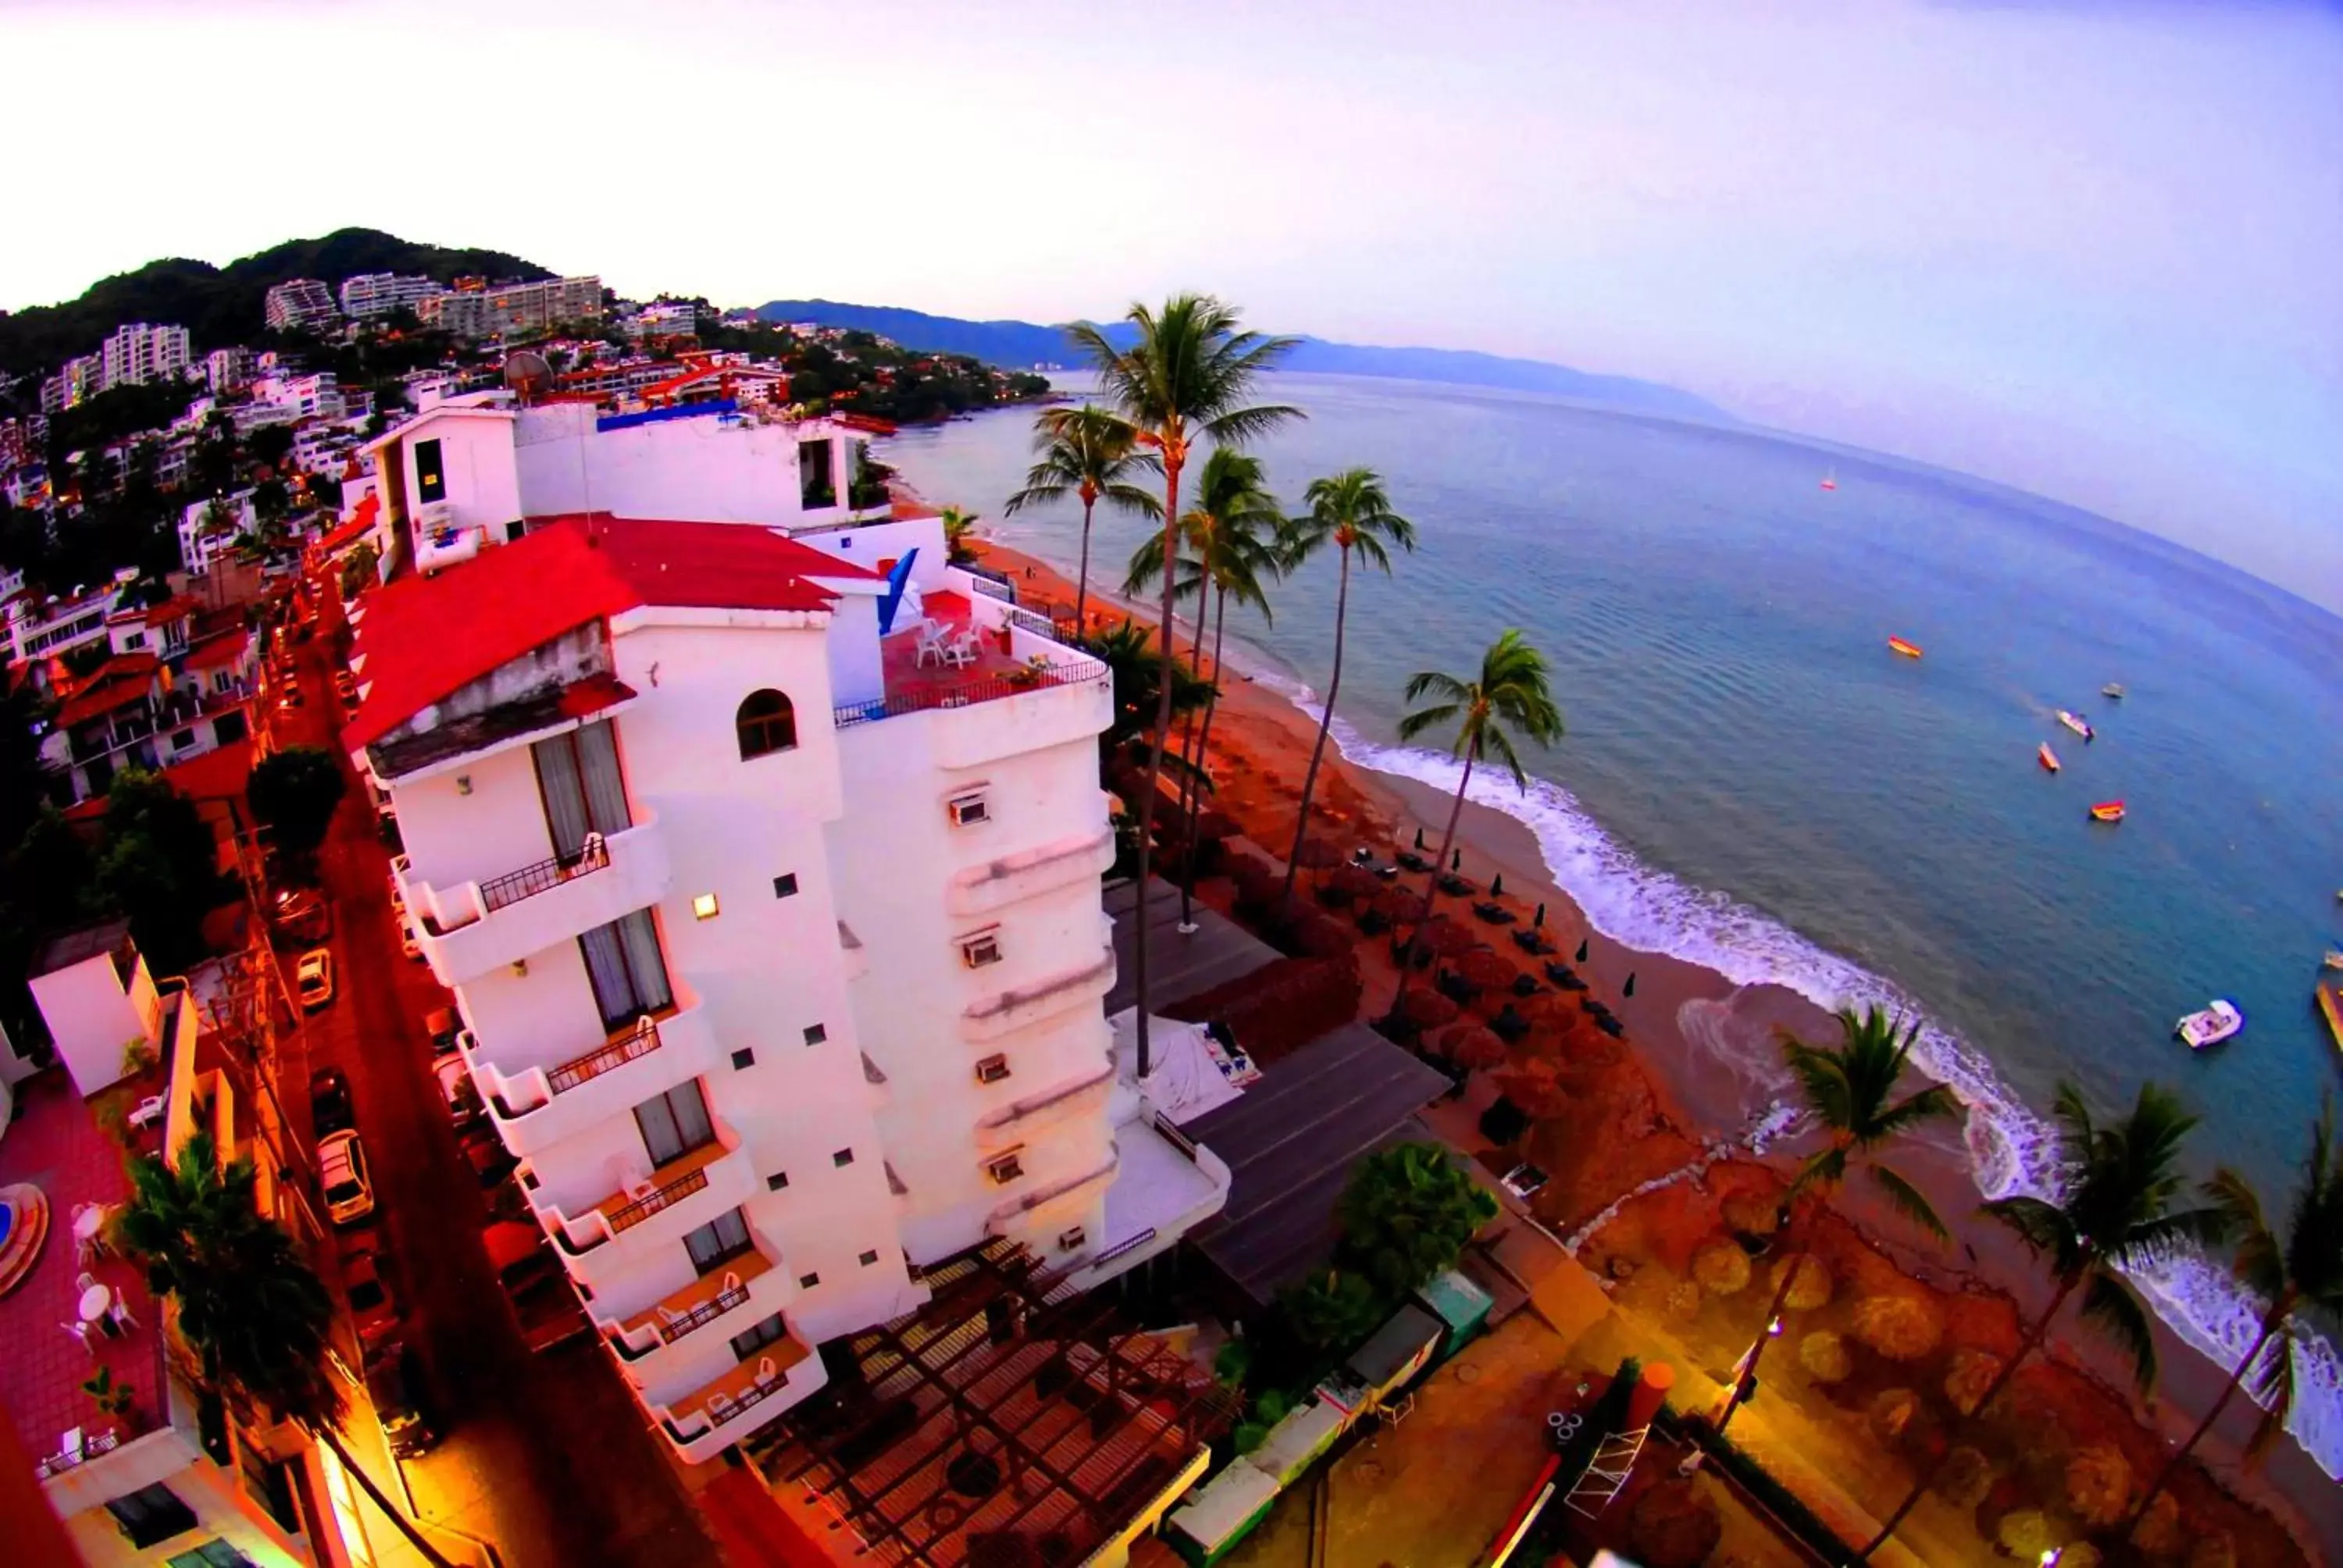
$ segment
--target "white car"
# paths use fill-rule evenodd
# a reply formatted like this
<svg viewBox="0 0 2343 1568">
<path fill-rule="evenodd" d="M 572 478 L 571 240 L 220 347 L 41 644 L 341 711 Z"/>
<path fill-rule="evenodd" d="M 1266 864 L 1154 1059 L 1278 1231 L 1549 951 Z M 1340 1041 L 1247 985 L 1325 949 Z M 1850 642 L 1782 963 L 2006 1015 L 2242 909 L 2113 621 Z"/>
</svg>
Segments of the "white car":
<svg viewBox="0 0 2343 1568">
<path fill-rule="evenodd" d="M 296 989 L 305 1010 L 315 1010 L 330 1003 L 336 995 L 332 954 L 327 949 L 312 949 L 301 956 L 297 968 Z"/>
<path fill-rule="evenodd" d="M 330 1134 L 317 1143 L 319 1174 L 329 1221 L 336 1225 L 349 1225 L 370 1216 L 376 1206 L 367 1163 L 357 1133 L 346 1131 Z"/>
<path fill-rule="evenodd" d="M 459 1126 L 469 1123 L 480 1115 L 482 1107 L 464 1060 L 459 1053 L 452 1052 L 437 1058 L 433 1066 L 434 1074 L 451 1117 Z"/>
</svg>

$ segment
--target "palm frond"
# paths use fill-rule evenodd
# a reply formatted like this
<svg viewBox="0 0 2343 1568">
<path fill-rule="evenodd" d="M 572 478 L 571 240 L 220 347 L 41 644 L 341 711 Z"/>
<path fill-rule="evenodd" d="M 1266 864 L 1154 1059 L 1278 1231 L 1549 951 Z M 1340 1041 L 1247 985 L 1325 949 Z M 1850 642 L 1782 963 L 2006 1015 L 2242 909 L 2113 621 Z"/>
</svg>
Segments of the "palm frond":
<svg viewBox="0 0 2343 1568">
<path fill-rule="evenodd" d="M 1926 1197 L 1904 1177 L 1889 1167 L 1874 1163 L 1866 1168 L 1871 1178 L 1898 1211 L 1914 1223 L 1941 1241 L 1950 1241 L 1949 1229 Z"/>
<path fill-rule="evenodd" d="M 1404 740 L 1413 740 L 1429 729 L 1451 722 L 1463 709 L 1461 703 L 1445 703 L 1404 714 L 1398 723 L 1398 736 Z"/>
<path fill-rule="evenodd" d="M 2067 1214 L 2056 1205 L 2028 1194 L 1989 1201 L 1979 1211 L 2008 1229 L 2035 1253 L 2048 1259 L 2055 1271 L 2064 1275 L 2078 1265 L 2082 1248 Z"/>
<path fill-rule="evenodd" d="M 2209 1203 L 2227 1213 L 2236 1241 L 2233 1274 L 2253 1292 L 2266 1299 L 2274 1299 L 2286 1285 L 2286 1261 L 2278 1238 L 2268 1229 L 2258 1194 L 2241 1175 L 2226 1166 L 2217 1169 L 2202 1189 Z"/>
<path fill-rule="evenodd" d="M 2136 1294 L 2119 1277 L 2105 1270 L 2095 1270 L 2084 1288 L 2080 1308 L 2082 1316 L 2102 1331 L 2124 1352 L 2132 1363 L 2137 1387 L 2144 1395 L 2154 1388 L 2157 1372 L 2157 1352 L 2147 1313 Z"/>
<path fill-rule="evenodd" d="M 2259 1365 L 2241 1370 L 2250 1393 L 2263 1411 L 2243 1450 L 2249 1463 L 2264 1456 L 2288 1424 L 2296 1398 L 2296 1373 L 2292 1323 L 2285 1323 L 2268 1336 L 2262 1347 Z"/>
</svg>

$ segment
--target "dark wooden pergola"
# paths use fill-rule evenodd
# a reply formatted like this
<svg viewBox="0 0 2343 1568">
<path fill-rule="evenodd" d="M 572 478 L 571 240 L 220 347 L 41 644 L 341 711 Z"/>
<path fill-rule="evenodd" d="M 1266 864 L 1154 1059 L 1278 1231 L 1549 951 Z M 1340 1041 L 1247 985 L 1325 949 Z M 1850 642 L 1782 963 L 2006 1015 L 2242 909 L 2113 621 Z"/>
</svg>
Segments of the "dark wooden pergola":
<svg viewBox="0 0 2343 1568">
<path fill-rule="evenodd" d="M 923 1272 L 933 1297 L 922 1310 L 827 1347 L 832 1386 L 779 1423 L 751 1451 L 769 1482 L 826 1496 L 881 1562 L 943 1568 L 1044 1568 L 1078 1563 L 1143 1511 L 1195 1453 L 1234 1424 L 1242 1400 L 1158 1336 L 1131 1328 L 1105 1293 L 1080 1293 L 1020 1244 L 998 1240 Z"/>
</svg>

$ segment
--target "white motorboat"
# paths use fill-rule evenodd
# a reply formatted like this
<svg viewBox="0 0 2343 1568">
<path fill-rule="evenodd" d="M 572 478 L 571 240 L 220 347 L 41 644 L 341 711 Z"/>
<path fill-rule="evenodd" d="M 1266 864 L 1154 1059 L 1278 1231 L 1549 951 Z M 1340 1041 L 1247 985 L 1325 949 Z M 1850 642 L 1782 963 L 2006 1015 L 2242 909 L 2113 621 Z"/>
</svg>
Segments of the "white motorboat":
<svg viewBox="0 0 2343 1568">
<path fill-rule="evenodd" d="M 2064 726 L 2087 742 L 2094 738 L 2093 729 L 2082 717 L 2069 710 L 2060 709 L 2056 711 L 2056 719 Z"/>
<path fill-rule="evenodd" d="M 2207 1009 L 2185 1016 L 2178 1022 L 2176 1031 L 2179 1038 L 2193 1050 L 2201 1050 L 2230 1039 L 2241 1030 L 2245 1020 L 2235 1004 L 2226 1000 L 2215 1000 Z"/>
</svg>

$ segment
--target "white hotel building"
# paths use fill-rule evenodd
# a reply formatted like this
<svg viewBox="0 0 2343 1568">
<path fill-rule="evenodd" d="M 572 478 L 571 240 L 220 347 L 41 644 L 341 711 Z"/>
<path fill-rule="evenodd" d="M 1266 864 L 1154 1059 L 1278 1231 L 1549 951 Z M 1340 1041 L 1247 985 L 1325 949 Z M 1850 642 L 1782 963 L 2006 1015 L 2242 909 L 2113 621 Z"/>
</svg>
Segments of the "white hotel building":
<svg viewBox="0 0 2343 1568">
<path fill-rule="evenodd" d="M 361 705 L 344 739 L 394 804 L 407 852 L 393 868 L 434 973 L 458 992 L 463 1057 L 589 1315 L 651 1417 L 687 1462 L 716 1456 L 824 1384 L 819 1342 L 919 1308 L 921 1268 L 1003 1236 L 1092 1283 L 1166 1249 L 1225 1200 L 1227 1168 L 1161 1138 L 1147 1102 L 1116 1078 L 1102 1004 L 1115 969 L 1099 881 L 1114 851 L 1095 740 L 1111 718 L 1107 672 L 979 578 L 946 565 L 939 521 L 843 508 L 854 431 L 823 423 L 745 423 L 726 413 L 600 420 L 578 404 L 517 409 L 488 400 L 435 407 L 373 446 L 388 554 L 424 564 L 364 597 L 356 612 Z M 920 646 L 960 639 L 946 659 Z"/>
</svg>

